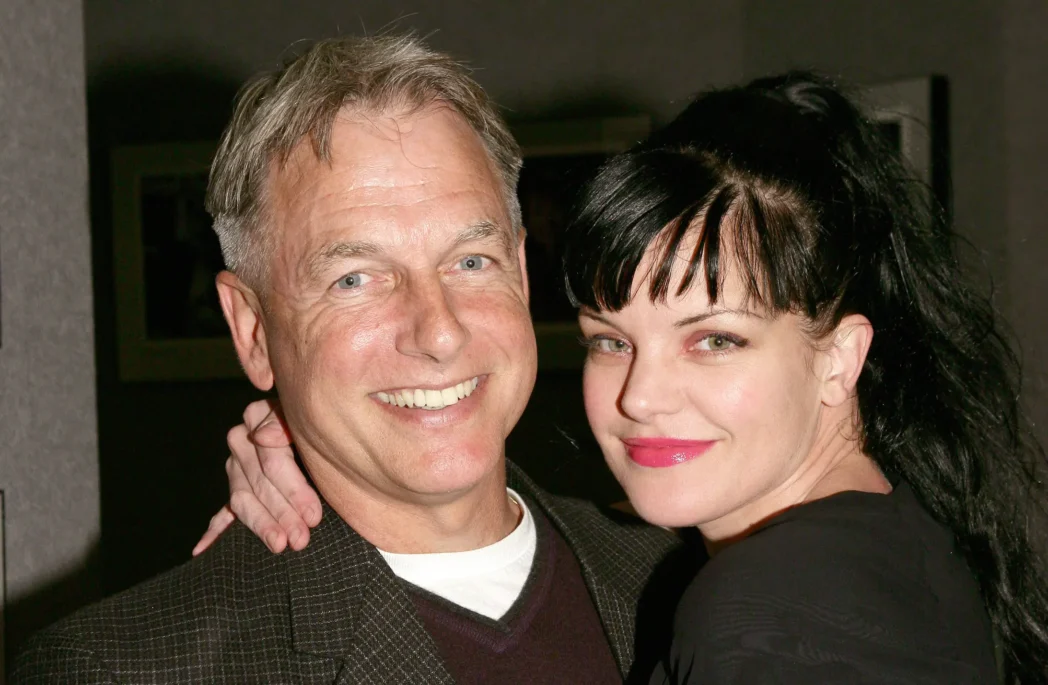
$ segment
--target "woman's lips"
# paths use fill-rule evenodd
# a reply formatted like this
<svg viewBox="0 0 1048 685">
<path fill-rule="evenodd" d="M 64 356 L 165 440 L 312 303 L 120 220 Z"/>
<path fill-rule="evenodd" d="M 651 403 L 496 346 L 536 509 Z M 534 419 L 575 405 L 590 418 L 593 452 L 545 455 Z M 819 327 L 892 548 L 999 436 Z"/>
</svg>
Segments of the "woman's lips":
<svg viewBox="0 0 1048 685">
<path fill-rule="evenodd" d="M 700 456 L 716 443 L 713 441 L 706 441 L 684 440 L 664 438 L 631 438 L 622 440 L 626 447 L 627 454 L 633 462 L 641 466 L 653 468 L 663 468 L 673 466 L 690 461 Z"/>
</svg>

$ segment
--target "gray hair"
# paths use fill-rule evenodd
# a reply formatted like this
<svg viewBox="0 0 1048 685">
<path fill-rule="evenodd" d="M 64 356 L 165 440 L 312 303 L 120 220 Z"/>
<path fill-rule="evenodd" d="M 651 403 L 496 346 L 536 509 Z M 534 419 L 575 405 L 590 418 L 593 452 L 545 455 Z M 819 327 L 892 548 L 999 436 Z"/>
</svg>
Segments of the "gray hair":
<svg viewBox="0 0 1048 685">
<path fill-rule="evenodd" d="M 225 130 L 211 168 L 206 206 L 213 219 L 226 267 L 254 286 L 260 285 L 265 273 L 266 255 L 272 244 L 262 227 L 266 219 L 266 190 L 272 163 L 285 164 L 295 147 L 307 135 L 319 160 L 330 161 L 330 131 L 336 117 L 345 107 L 380 113 L 396 108 L 411 114 L 439 101 L 455 109 L 480 137 L 487 154 L 501 178 L 504 200 L 515 231 L 521 227 L 521 213 L 516 191 L 521 163 L 521 151 L 495 106 L 464 65 L 445 54 L 431 50 L 413 35 L 368 37 L 342 37 L 320 41 L 278 70 L 256 76 L 241 89 L 230 124 Z"/>
</svg>

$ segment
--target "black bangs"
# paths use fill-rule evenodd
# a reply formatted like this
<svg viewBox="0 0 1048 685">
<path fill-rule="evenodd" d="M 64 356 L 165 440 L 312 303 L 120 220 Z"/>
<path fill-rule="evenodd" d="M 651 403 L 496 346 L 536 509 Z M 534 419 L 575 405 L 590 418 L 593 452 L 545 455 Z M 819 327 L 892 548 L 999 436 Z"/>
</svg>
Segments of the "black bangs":
<svg viewBox="0 0 1048 685">
<path fill-rule="evenodd" d="M 619 310 L 630 302 L 633 281 L 639 264 L 649 247 L 670 224 L 675 222 L 683 229 L 688 225 L 679 220 L 698 215 L 719 182 L 699 160 L 683 155 L 660 151 L 623 153 L 609 161 L 583 189 L 566 232 L 563 259 L 567 291 L 574 304 L 600 310 Z M 665 293 L 671 264 L 665 258 L 658 269 L 663 281 L 652 289 Z M 672 243 L 679 244 L 684 230 L 676 230 Z"/>
<path fill-rule="evenodd" d="M 680 295 L 693 285 L 702 269 L 709 300 L 714 304 L 720 295 L 728 266 L 723 251 L 726 240 L 731 242 L 732 267 L 738 268 L 750 303 L 775 311 L 799 310 L 816 313 L 820 293 L 811 292 L 818 279 L 814 277 L 812 250 L 808 246 L 813 222 L 799 221 L 799 203 L 786 202 L 788 193 L 760 192 L 746 177 L 710 155 L 680 149 L 634 150 L 611 159 L 582 191 L 566 233 L 563 262 L 567 290 L 573 304 L 599 310 L 617 311 L 629 304 L 639 264 L 653 245 L 658 255 L 647 275 L 649 296 L 653 302 L 664 302 L 670 293 L 673 271 L 686 237 L 697 232 L 697 241 L 674 295 Z"/>
</svg>

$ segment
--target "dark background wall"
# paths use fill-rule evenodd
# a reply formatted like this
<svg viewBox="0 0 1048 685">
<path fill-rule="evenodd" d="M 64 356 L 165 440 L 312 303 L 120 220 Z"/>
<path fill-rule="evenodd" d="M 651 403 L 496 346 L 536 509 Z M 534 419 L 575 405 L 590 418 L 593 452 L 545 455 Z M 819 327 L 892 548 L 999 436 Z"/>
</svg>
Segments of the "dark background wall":
<svg viewBox="0 0 1048 685">
<path fill-rule="evenodd" d="M 941 2 L 934 0 L 837 0 L 729 0 L 638 2 L 623 0 L 538 0 L 526 3 L 421 0 L 398 2 L 239 0 L 83 0 L 90 186 L 104 592 L 113 592 L 188 558 L 190 547 L 225 497 L 224 434 L 257 392 L 245 381 L 126 383 L 117 378 L 109 168 L 109 150 L 124 144 L 215 139 L 226 122 L 236 88 L 250 73 L 276 65 L 283 50 L 292 42 L 342 33 L 377 32 L 389 26 L 418 29 L 436 46 L 478 66 L 477 78 L 516 121 L 582 116 L 646 113 L 657 123 L 672 118 L 690 92 L 796 66 L 813 66 L 868 84 L 935 73 L 950 80 L 955 218 L 998 283 L 999 305 L 1011 314 L 1030 358 L 1031 410 L 1036 419 L 1048 418 L 1042 390 L 1048 332 L 1042 295 L 1048 254 L 1043 193 L 1048 177 L 1048 136 L 1041 122 L 1048 107 L 1048 48 L 1038 31 L 1048 24 L 1048 11 L 1041 0 Z M 510 446 L 512 455 L 549 488 L 608 501 L 618 495 L 588 440 L 578 390 L 579 374 L 545 372 Z M 77 449 L 93 458 L 86 442 Z"/>
</svg>

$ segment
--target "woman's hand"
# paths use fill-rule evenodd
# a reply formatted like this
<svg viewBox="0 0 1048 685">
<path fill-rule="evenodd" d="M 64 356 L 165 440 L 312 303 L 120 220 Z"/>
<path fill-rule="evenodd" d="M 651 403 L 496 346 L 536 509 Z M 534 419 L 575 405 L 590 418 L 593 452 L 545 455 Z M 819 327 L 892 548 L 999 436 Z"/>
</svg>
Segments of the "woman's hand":
<svg viewBox="0 0 1048 685">
<path fill-rule="evenodd" d="M 294 459 L 291 436 L 280 414 L 279 403 L 275 400 L 259 400 L 248 405 L 243 415 L 244 422 L 228 431 L 227 440 L 231 453 L 225 464 L 230 487 L 230 501 L 211 519 L 208 529 L 193 550 L 194 557 L 204 551 L 238 518 L 275 553 L 283 551 L 288 544 L 296 551 L 304 548 L 309 540 L 309 528 L 318 524 L 321 518 L 321 505 L 318 495 L 309 485 Z"/>
</svg>

